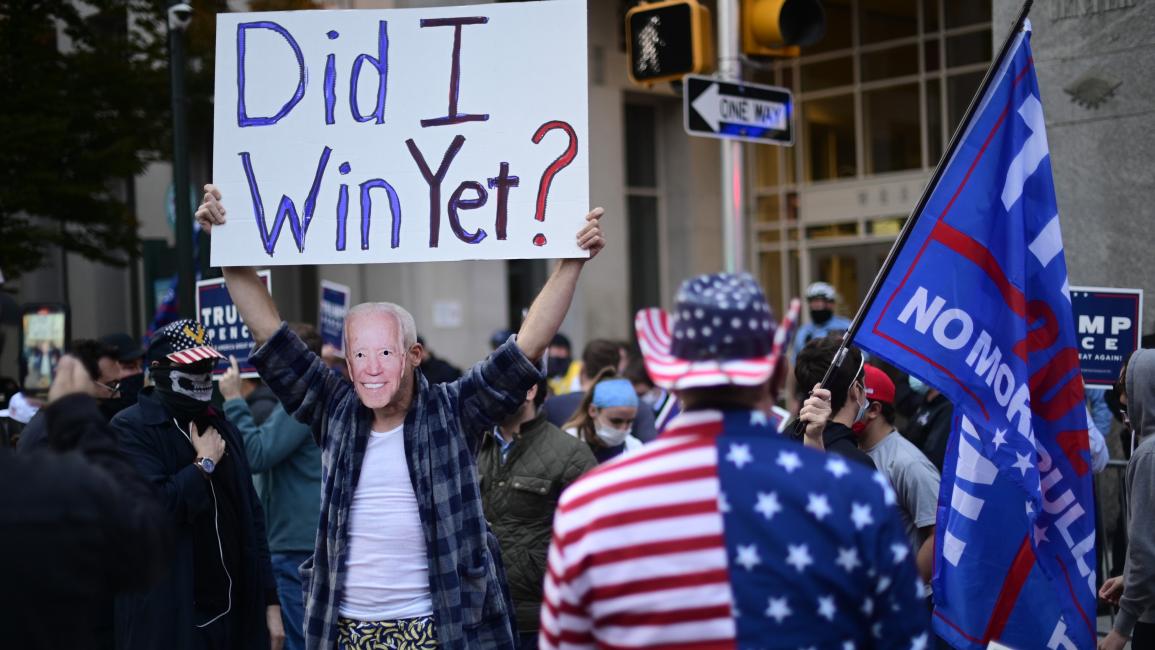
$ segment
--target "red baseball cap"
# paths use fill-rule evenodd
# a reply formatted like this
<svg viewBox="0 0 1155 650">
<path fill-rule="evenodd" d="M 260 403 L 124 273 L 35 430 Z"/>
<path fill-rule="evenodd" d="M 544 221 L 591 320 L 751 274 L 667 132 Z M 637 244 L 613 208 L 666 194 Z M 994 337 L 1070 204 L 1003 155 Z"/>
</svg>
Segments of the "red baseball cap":
<svg viewBox="0 0 1155 650">
<path fill-rule="evenodd" d="M 892 380 L 880 369 L 867 363 L 864 367 L 864 381 L 866 389 L 866 395 L 868 400 L 875 401 L 893 406 L 895 398 L 895 386 Z"/>
</svg>

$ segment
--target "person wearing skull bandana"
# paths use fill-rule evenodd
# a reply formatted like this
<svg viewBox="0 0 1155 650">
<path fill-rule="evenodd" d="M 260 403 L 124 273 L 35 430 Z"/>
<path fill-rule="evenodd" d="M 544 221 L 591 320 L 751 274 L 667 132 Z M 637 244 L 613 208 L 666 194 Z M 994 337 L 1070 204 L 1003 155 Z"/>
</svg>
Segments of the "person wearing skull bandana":
<svg viewBox="0 0 1155 650">
<path fill-rule="evenodd" d="M 210 402 L 213 393 L 212 370 L 221 355 L 208 342 L 206 329 L 196 320 L 178 320 L 157 332 L 148 350 L 147 361 L 154 386 L 141 390 L 137 404 L 119 413 L 112 422 L 124 454 L 157 489 L 177 534 L 176 549 L 167 578 L 147 594 L 118 596 L 116 609 L 118 647 L 122 650 L 165 648 L 188 650 L 280 649 L 284 636 L 260 503 L 249 477 L 251 473 L 239 432 Z"/>
<path fill-rule="evenodd" d="M 222 270 L 230 294 L 258 346 L 250 360 L 290 414 L 309 425 L 322 452 L 322 506 L 315 553 L 301 568 L 306 591 L 305 641 L 308 650 L 384 647 L 408 650 L 416 648 L 509 649 L 516 647 L 516 625 L 497 540 L 486 522 L 479 492 L 475 457 L 483 435 L 523 406 L 528 390 L 544 378 L 537 367 L 567 313 L 584 265 L 604 248 L 600 207 L 589 212 L 574 241 L 589 257 L 561 260 L 526 315 L 519 331 L 454 382 L 432 385 L 416 370 L 423 354 L 412 315 L 393 303 L 364 303 L 351 309 L 345 319 L 344 345 L 350 380 L 337 376 L 283 323 L 275 304 L 251 267 L 227 267 Z M 218 188 L 209 184 L 196 217 L 205 233 L 226 221 Z"/>
</svg>

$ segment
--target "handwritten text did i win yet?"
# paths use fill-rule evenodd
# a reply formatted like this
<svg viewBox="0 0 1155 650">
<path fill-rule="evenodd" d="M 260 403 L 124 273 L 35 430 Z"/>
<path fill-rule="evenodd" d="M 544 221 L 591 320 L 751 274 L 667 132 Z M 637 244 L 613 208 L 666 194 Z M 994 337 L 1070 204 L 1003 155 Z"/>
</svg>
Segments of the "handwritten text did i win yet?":
<svg viewBox="0 0 1155 650">
<path fill-rule="evenodd" d="M 306 92 L 308 76 L 304 54 L 290 31 L 273 21 L 256 21 L 237 24 L 237 125 L 243 129 L 273 126 L 296 109 Z M 295 56 L 299 72 L 297 87 L 287 102 L 273 115 L 252 115 L 246 106 L 245 53 L 247 34 L 254 30 L 268 30 L 285 39 Z M 313 180 L 299 213 L 296 201 L 282 194 L 270 228 L 250 152 L 239 152 L 264 250 L 272 257 L 281 231 L 287 221 L 298 251 L 304 253 L 307 231 L 317 209 L 317 198 L 326 175 L 331 173 L 332 148 L 322 147 Z M 445 206 L 452 234 L 466 244 L 478 244 L 490 235 L 482 226 L 470 231 L 461 223 L 461 211 L 482 209 L 488 202 L 492 190 L 495 204 L 494 234 L 497 240 L 507 240 L 509 192 L 520 185 L 519 177 L 511 174 L 509 162 L 499 162 L 495 176 L 483 180 L 463 180 L 448 196 Z M 358 54 L 349 71 L 348 109 L 352 119 L 360 123 L 385 124 L 388 94 L 389 58 L 388 20 L 378 21 L 377 54 Z M 429 248 L 439 247 L 443 183 L 455 158 L 466 143 L 465 136 L 457 134 L 437 162 L 436 155 L 427 155 L 411 137 L 405 141 L 409 154 L 429 189 Z M 447 114 L 419 121 L 422 129 L 490 120 L 488 114 L 460 112 L 458 105 L 463 27 L 487 24 L 487 16 L 420 19 L 420 28 L 448 27 L 454 29 Z M 374 198 L 387 199 L 391 217 L 390 246 L 397 249 L 401 244 L 402 206 L 397 192 L 387 179 L 373 178 L 359 183 L 361 249 L 368 250 Z M 578 152 L 578 136 L 570 124 L 561 120 L 550 120 L 540 125 L 531 136 L 536 145 L 552 130 L 562 130 L 569 140 L 564 152 L 541 173 L 535 204 L 535 220 L 544 222 L 550 187 L 555 175 L 575 160 Z M 323 79 L 325 124 L 334 125 L 338 111 L 336 54 L 327 54 Z M 346 250 L 350 184 L 342 182 L 337 189 L 335 251 Z M 376 101 L 371 111 L 364 112 L 358 101 L 358 89 L 364 72 L 367 84 L 377 80 Z M 353 171 L 348 161 L 337 165 L 336 173 L 343 177 Z M 532 240 L 537 247 L 546 244 L 545 234 L 537 233 Z M 341 35 L 334 30 L 325 33 L 329 40 L 337 40 Z"/>
</svg>

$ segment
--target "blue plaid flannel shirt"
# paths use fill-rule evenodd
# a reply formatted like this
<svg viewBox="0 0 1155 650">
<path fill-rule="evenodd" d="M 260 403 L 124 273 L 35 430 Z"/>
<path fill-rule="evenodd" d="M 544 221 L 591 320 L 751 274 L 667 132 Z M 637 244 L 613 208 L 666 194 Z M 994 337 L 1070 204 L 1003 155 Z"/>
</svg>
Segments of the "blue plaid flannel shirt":
<svg viewBox="0 0 1155 650">
<path fill-rule="evenodd" d="M 427 543 L 430 584 L 439 648 L 516 648 L 516 631 L 497 540 L 490 531 L 483 515 L 474 456 L 482 435 L 524 403 L 526 392 L 542 377 L 540 373 L 511 339 L 453 383 L 431 385 L 417 372 L 418 388 L 404 425 L 405 452 Z M 338 613 L 346 570 L 350 510 L 372 423 L 372 412 L 361 404 L 351 383 L 333 373 L 284 325 L 254 353 L 250 360 L 289 413 L 311 427 L 322 452 L 322 498 L 314 556 L 301 567 L 306 597 L 305 637 L 308 650 L 331 650 L 336 644 Z"/>
</svg>

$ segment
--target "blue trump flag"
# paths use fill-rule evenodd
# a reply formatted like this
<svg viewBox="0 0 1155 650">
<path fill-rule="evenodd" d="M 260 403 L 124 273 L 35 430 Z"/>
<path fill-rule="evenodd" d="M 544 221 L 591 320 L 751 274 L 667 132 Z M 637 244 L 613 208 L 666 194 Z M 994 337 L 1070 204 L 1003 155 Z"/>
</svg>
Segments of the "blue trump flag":
<svg viewBox="0 0 1155 650">
<path fill-rule="evenodd" d="M 936 563 L 933 582 L 935 631 L 956 648 L 983 648 L 993 639 L 1015 648 L 1085 649 L 1095 647 L 1095 522 L 1083 388 L 1042 107 L 1030 49 L 1030 25 L 1013 37 L 940 177 L 911 226 L 910 235 L 862 321 L 855 342 L 941 390 L 956 405 L 954 427 L 943 470 L 936 531 Z"/>
</svg>

